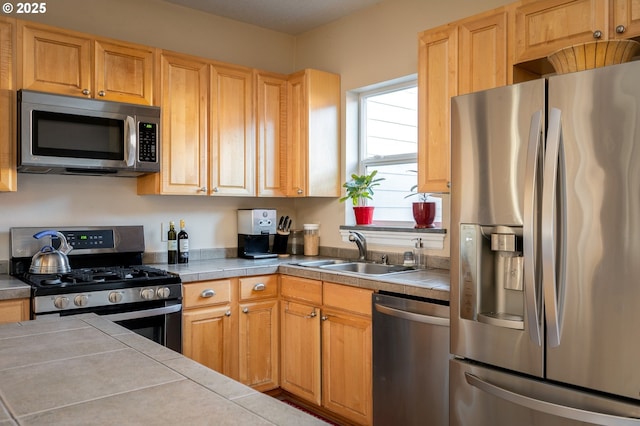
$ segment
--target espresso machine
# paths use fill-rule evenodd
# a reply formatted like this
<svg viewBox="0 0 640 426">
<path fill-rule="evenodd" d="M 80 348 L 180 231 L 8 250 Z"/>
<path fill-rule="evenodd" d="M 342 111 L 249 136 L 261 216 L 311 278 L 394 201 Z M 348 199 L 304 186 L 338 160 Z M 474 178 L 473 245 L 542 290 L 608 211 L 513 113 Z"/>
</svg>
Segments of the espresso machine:
<svg viewBox="0 0 640 426">
<path fill-rule="evenodd" d="M 237 214 L 238 242 L 238 257 L 252 259 L 275 258 L 278 254 L 270 252 L 270 241 L 276 233 L 276 209 L 238 209 Z"/>
</svg>

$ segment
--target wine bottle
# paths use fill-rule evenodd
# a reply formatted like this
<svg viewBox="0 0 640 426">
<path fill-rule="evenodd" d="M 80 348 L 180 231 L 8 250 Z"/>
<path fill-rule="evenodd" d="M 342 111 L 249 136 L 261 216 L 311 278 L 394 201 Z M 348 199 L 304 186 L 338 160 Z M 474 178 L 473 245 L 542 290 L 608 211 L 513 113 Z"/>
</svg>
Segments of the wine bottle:
<svg viewBox="0 0 640 426">
<path fill-rule="evenodd" d="M 181 219 L 180 222 L 180 231 L 177 236 L 178 240 L 178 263 L 188 263 L 189 259 L 189 238 L 188 234 L 185 229 L 185 221 Z"/>
<path fill-rule="evenodd" d="M 177 236 L 175 228 L 175 224 L 172 220 L 170 223 L 170 228 L 168 232 L 168 263 L 173 264 L 177 263 L 178 254 L 177 251 L 178 246 L 177 241 Z"/>
</svg>

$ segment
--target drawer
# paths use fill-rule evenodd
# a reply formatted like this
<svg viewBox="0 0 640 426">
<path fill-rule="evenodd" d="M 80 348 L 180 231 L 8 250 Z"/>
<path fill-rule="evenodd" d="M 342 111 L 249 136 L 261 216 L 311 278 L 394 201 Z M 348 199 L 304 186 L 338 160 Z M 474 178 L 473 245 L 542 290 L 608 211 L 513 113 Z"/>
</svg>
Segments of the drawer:
<svg viewBox="0 0 640 426">
<path fill-rule="evenodd" d="M 183 307 L 186 309 L 197 307 L 216 305 L 230 302 L 231 298 L 231 280 L 218 280 L 214 281 L 206 281 L 191 283 L 187 283 L 183 284 Z"/>
<path fill-rule="evenodd" d="M 370 316 L 372 312 L 372 290 L 325 282 L 323 285 L 323 294 L 324 306 L 332 307 L 360 314 Z"/>
<path fill-rule="evenodd" d="M 284 275 L 281 278 L 281 294 L 284 298 L 302 301 L 318 306 L 322 304 L 322 281 Z"/>
<path fill-rule="evenodd" d="M 259 276 L 242 278 L 239 280 L 240 284 L 240 300 L 250 300 L 268 298 L 275 298 L 278 294 L 278 275 L 268 275 L 266 276 Z"/>
</svg>

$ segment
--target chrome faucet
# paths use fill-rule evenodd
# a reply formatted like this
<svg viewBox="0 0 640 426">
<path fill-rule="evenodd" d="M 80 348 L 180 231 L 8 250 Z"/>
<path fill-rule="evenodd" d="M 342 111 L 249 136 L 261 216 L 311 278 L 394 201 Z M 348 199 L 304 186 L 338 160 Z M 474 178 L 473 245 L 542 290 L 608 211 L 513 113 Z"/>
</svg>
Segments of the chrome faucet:
<svg viewBox="0 0 640 426">
<path fill-rule="evenodd" d="M 366 260 L 367 248 L 366 238 L 362 233 L 354 231 L 349 231 L 349 238 L 348 236 L 349 241 L 355 242 L 358 247 L 359 252 L 359 256 L 358 260 Z"/>
</svg>

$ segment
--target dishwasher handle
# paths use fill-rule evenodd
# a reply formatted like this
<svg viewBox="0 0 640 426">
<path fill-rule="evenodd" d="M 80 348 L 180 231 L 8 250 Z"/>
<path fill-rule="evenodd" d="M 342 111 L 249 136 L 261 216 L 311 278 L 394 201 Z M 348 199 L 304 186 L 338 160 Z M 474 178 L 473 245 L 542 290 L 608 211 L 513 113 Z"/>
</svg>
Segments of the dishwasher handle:
<svg viewBox="0 0 640 426">
<path fill-rule="evenodd" d="M 425 315 L 406 311 L 393 308 L 376 303 L 374 305 L 377 312 L 391 316 L 411 321 L 440 326 L 450 327 L 450 319 L 448 318 Z"/>
</svg>

